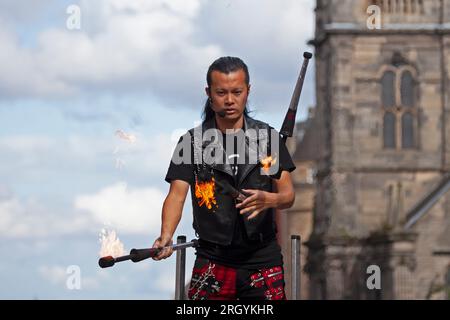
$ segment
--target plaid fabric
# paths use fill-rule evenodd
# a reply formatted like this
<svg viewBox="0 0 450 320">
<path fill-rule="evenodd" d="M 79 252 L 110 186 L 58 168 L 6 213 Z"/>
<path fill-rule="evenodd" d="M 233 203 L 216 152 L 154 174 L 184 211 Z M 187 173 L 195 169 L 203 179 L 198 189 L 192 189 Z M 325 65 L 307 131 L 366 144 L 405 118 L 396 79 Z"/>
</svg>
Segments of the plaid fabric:
<svg viewBox="0 0 450 320">
<path fill-rule="evenodd" d="M 244 300 L 248 299 L 253 300 L 286 300 L 284 289 L 285 285 L 284 280 L 284 272 L 282 266 L 273 267 L 256 270 L 238 269 L 217 264 L 205 258 L 197 257 L 194 266 L 188 294 L 189 299 L 194 300 Z"/>
<path fill-rule="evenodd" d="M 230 300 L 234 299 L 236 291 L 236 271 L 235 269 L 215 264 L 209 260 L 197 257 L 194 265 L 188 296 L 192 300 Z"/>
</svg>

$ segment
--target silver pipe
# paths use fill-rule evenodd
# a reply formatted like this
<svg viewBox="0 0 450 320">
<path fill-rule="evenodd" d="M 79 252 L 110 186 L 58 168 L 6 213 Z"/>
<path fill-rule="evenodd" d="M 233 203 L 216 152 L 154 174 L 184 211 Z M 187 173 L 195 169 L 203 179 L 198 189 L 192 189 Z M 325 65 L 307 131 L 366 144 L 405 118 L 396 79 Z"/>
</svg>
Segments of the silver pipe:
<svg viewBox="0 0 450 320">
<path fill-rule="evenodd" d="M 299 235 L 291 235 L 291 300 L 300 300 L 300 292 L 301 284 L 300 280 L 301 264 L 300 258 L 301 238 Z"/>
<path fill-rule="evenodd" d="M 179 250 L 191 247 L 196 247 L 198 242 L 197 240 L 193 240 L 189 242 L 183 242 L 180 244 L 177 243 L 171 246 L 172 249 L 175 250 Z M 183 238 L 186 240 L 186 237 Z"/>
<path fill-rule="evenodd" d="M 176 271 L 175 296 L 175 300 L 185 300 L 185 276 L 186 254 L 186 248 L 182 244 L 186 243 L 186 236 L 178 236 L 176 245 L 179 249 L 176 253 Z"/>
</svg>

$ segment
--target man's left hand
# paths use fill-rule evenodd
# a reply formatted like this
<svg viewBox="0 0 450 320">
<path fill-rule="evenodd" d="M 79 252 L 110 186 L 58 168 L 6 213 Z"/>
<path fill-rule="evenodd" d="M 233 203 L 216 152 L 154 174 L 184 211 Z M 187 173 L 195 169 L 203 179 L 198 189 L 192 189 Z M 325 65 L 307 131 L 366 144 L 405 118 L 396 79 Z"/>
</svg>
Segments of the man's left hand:
<svg viewBox="0 0 450 320">
<path fill-rule="evenodd" d="M 244 201 L 236 205 L 236 208 L 241 209 L 239 214 L 244 214 L 248 212 L 252 213 L 246 218 L 249 220 L 257 216 L 261 212 L 269 208 L 275 207 L 276 205 L 274 201 L 274 196 L 275 194 L 264 191 L 251 189 L 243 189 L 244 192 L 249 195 Z"/>
</svg>

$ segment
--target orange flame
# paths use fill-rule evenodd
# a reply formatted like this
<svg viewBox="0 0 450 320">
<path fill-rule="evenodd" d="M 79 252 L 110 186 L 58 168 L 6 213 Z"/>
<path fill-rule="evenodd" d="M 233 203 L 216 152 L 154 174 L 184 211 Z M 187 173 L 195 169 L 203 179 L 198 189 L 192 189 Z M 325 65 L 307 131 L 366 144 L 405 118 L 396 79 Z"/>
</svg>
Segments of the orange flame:
<svg viewBox="0 0 450 320">
<path fill-rule="evenodd" d="M 195 190 L 195 195 L 198 200 L 198 205 L 200 206 L 205 205 L 208 209 L 212 209 L 213 205 L 217 206 L 217 202 L 215 198 L 215 182 L 213 177 L 211 181 L 206 181 L 200 182 L 196 181 Z"/>
<path fill-rule="evenodd" d="M 269 170 L 272 165 L 276 164 L 277 159 L 272 157 L 273 156 L 269 156 L 261 160 L 261 164 L 263 169 L 267 174 L 269 171 Z"/>
</svg>

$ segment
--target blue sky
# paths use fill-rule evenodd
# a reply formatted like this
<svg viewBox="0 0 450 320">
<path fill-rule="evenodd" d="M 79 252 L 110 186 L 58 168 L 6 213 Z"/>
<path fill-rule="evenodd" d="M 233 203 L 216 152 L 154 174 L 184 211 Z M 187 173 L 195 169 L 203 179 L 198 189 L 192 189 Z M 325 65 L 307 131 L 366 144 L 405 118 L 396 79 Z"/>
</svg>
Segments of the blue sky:
<svg viewBox="0 0 450 320">
<path fill-rule="evenodd" d="M 252 88 L 249 103 L 255 117 L 279 128 L 285 114 L 300 67 L 302 51 L 311 50 L 305 43 L 313 37 L 314 0 L 251 0 L 247 1 L 225 0 L 214 1 L 186 0 L 13 1 L 5 0 L 0 5 L 0 153 L 0 255 L 0 299 L 169 299 L 173 296 L 175 257 L 160 262 L 122 263 L 110 269 L 98 269 L 99 233 L 103 227 L 115 230 L 127 249 L 150 246 L 159 234 L 161 208 L 168 186 L 164 179 L 173 148 L 179 136 L 199 121 L 203 102 L 206 70 L 215 59 L 223 55 L 239 56 L 249 65 Z M 307 107 L 314 105 L 314 67 L 312 62 L 300 102 L 300 118 L 304 117 Z M 81 30 L 70 30 L 66 27 L 67 7 L 72 3 L 81 8 Z M 67 287 L 67 267 L 77 265 L 81 272 L 81 288 L 73 291 Z M 176 233 L 193 238 L 189 203 L 187 200 L 182 221 Z M 132 144 L 118 138 L 116 130 L 134 134 L 138 139 Z M 188 279 L 194 257 L 192 249 L 188 253 L 187 272 Z"/>
</svg>

